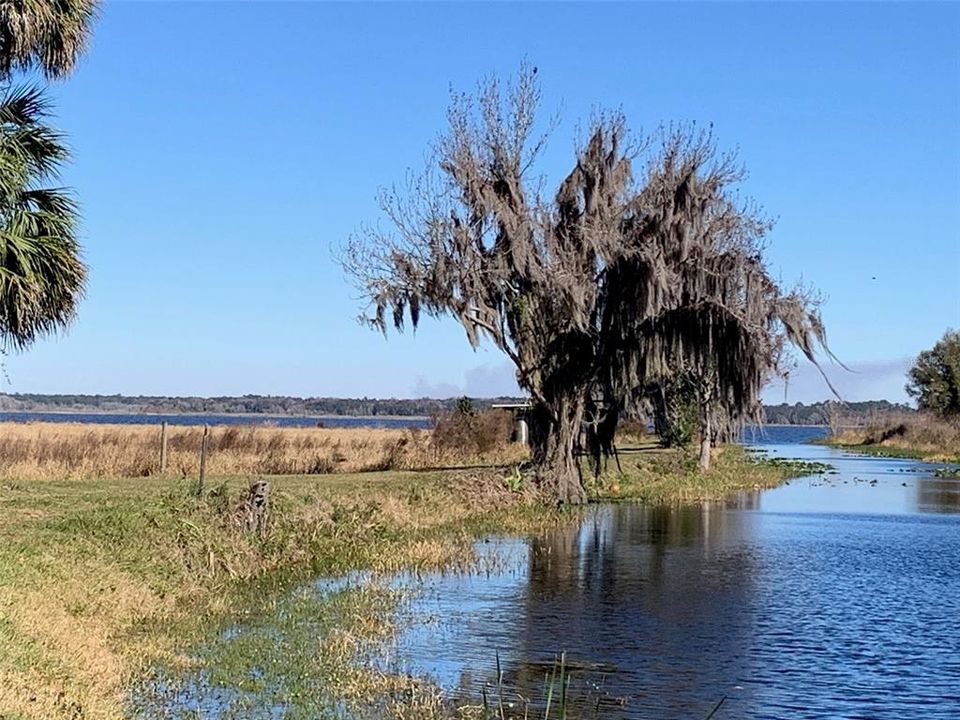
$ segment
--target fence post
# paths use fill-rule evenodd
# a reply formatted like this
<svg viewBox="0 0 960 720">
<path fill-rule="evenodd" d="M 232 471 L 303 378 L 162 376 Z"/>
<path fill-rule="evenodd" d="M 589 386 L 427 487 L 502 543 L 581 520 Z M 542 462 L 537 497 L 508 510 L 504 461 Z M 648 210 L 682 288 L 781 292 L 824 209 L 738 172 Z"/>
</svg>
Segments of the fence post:
<svg viewBox="0 0 960 720">
<path fill-rule="evenodd" d="M 208 440 L 209 426 L 204 424 L 204 429 L 201 444 L 201 446 L 199 480 L 197 488 L 197 498 L 202 495 L 206 471 L 206 466 L 208 447 Z"/>
<path fill-rule="evenodd" d="M 161 428 L 160 451 L 160 473 L 163 474 L 167 471 L 167 423 L 162 421 Z"/>
</svg>

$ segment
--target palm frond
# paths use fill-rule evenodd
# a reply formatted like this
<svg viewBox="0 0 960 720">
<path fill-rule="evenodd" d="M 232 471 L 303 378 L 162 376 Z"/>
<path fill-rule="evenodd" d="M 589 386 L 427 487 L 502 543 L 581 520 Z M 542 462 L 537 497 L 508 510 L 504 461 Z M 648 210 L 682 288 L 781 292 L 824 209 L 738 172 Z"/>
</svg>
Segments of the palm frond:
<svg viewBox="0 0 960 720">
<path fill-rule="evenodd" d="M 98 2 L 94 0 L 0 0 L 0 78 L 8 78 L 15 70 L 28 70 L 37 66 L 49 79 L 62 78 L 71 72 L 88 45 L 91 26 L 98 12 Z"/>
<path fill-rule="evenodd" d="M 54 177 L 69 156 L 63 135 L 47 124 L 49 113 L 49 103 L 41 89 L 27 86 L 8 88 L 0 97 L 0 194 L 8 198 L 28 181 L 35 182 Z"/>
<path fill-rule="evenodd" d="M 35 87 L 9 90 L 0 100 L 0 346 L 19 350 L 42 336 L 64 328 L 73 318 L 78 301 L 83 295 L 86 273 L 77 237 L 79 209 L 71 193 L 67 189 L 43 187 L 45 182 L 54 176 L 68 153 L 59 133 L 44 123 L 48 112 L 47 100 Z"/>
</svg>

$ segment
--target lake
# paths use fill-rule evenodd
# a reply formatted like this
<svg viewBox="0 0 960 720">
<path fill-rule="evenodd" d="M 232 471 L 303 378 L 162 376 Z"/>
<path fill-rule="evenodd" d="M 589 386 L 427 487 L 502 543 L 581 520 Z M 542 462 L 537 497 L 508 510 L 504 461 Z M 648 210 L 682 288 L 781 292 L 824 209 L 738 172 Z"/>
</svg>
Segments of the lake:
<svg viewBox="0 0 960 720">
<path fill-rule="evenodd" d="M 284 427 L 319 427 L 343 428 L 362 427 L 387 428 L 426 428 L 430 426 L 430 418 L 416 417 L 394 417 L 302 416 L 247 414 L 228 414 L 214 415 L 210 414 L 154 413 L 101 413 L 17 411 L 13 412 L 0 412 L 0 422 L 41 422 L 103 424 L 158 425 L 164 422 L 174 426 L 233 425 L 248 425 Z"/>
<path fill-rule="evenodd" d="M 741 493 L 722 503 L 683 507 L 649 507 L 626 503 L 593 507 L 582 520 L 530 538 L 491 538 L 478 546 L 484 571 L 397 578 L 394 582 L 413 591 L 398 609 L 399 633 L 379 659 L 386 669 L 432 678 L 448 696 L 503 702 L 519 713 L 530 702 L 530 717 L 542 717 L 546 677 L 555 671 L 560 653 L 569 678 L 569 717 L 616 719 L 704 718 L 723 701 L 713 718 L 958 718 L 960 707 L 960 481 L 934 477 L 933 466 L 907 460 L 858 456 L 821 446 L 798 443 L 823 434 L 823 429 L 790 427 L 752 431 L 746 438 L 759 452 L 831 463 L 831 473 L 792 481 L 776 489 Z M 186 687 L 174 716 L 202 706 L 205 717 L 218 717 L 223 688 L 205 699 L 202 684 Z M 246 717 L 281 717 L 274 705 Z M 244 633 L 241 625 L 224 642 Z"/>
</svg>

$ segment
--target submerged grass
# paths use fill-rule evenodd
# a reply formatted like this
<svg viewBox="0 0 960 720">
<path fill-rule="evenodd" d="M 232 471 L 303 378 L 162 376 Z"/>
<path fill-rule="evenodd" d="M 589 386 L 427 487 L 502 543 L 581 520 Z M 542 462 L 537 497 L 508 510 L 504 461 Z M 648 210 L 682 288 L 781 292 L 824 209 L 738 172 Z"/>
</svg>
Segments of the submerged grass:
<svg viewBox="0 0 960 720">
<path fill-rule="evenodd" d="M 519 530 L 557 521 L 556 515 L 537 506 L 526 494 L 508 491 L 496 472 L 386 473 L 316 477 L 274 477 L 271 514 L 264 534 L 249 533 L 234 521 L 234 511 L 247 486 L 246 478 L 218 478 L 212 491 L 196 499 L 192 482 L 131 480 L 0 482 L 0 706 L 4 713 L 31 718 L 116 718 L 124 715 L 124 689 L 156 665 L 189 666 L 179 649 L 201 639 L 222 619 L 255 614 L 260 598 L 275 598 L 305 578 L 365 568 L 380 572 L 454 567 L 471 561 L 473 538 L 497 530 Z"/>
<path fill-rule="evenodd" d="M 127 690 L 150 677 L 157 694 L 177 689 L 167 681 L 199 672 L 212 686 L 281 694 L 289 717 L 313 717 L 320 701 L 349 700 L 355 716 L 410 718 L 483 715 L 482 706 L 451 708 L 429 685 L 374 669 L 364 649 L 390 628 L 379 623 L 396 598 L 385 589 L 362 585 L 324 598 L 292 591 L 311 578 L 361 570 L 384 573 L 470 567 L 475 538 L 495 533 L 530 533 L 570 520 L 571 514 L 542 507 L 512 467 L 419 473 L 398 471 L 271 477 L 271 509 L 264 532 L 249 532 L 236 519 L 250 477 L 229 474 L 208 478 L 209 491 L 197 499 L 192 481 L 173 478 L 0 479 L 0 714 L 1 718 L 112 720 L 128 715 Z M 622 473 L 608 473 L 590 488 L 596 499 L 635 499 L 645 502 L 687 502 L 719 498 L 737 489 L 772 487 L 796 469 L 753 463 L 736 447 L 720 451 L 709 475 L 695 475 L 685 455 L 643 447 L 621 454 Z M 255 629 L 227 651 L 209 642 L 239 623 Z M 276 634 L 278 621 L 308 624 L 284 641 Z M 249 657 L 263 659 L 251 674 Z M 191 647 L 208 651 L 185 653 Z"/>
</svg>

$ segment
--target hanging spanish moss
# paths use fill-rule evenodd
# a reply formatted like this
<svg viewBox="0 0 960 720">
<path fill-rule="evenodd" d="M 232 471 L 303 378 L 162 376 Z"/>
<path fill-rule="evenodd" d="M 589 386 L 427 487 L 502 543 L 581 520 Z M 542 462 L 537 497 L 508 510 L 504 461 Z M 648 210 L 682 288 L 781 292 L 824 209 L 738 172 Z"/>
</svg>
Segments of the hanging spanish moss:
<svg viewBox="0 0 960 720">
<path fill-rule="evenodd" d="M 539 94 L 534 71 L 524 68 L 516 83 L 502 91 L 496 79 L 483 84 L 477 97 L 454 95 L 449 112 L 449 129 L 438 141 L 434 160 L 423 175 L 382 194 L 382 206 L 392 224 L 388 232 L 369 227 L 349 241 L 342 260 L 372 306 L 371 324 L 382 331 L 417 324 L 423 314 L 455 316 L 475 348 L 485 336 L 513 361 L 519 383 L 533 399 L 531 434 L 532 455 L 539 483 L 562 503 L 579 503 L 586 499 L 574 450 L 583 420 L 615 428 L 596 408 L 617 412 L 652 389 L 683 375 L 695 393 L 700 437 L 706 442 L 701 464 L 708 463 L 711 438 L 729 434 L 749 419 L 759 419 L 761 387 L 780 367 L 784 341 L 789 341 L 811 360 L 826 338 L 814 298 L 799 291 L 784 293 L 770 275 L 762 258 L 762 241 L 771 225 L 751 203 L 739 201 L 734 190 L 744 175 L 732 156 L 719 153 L 711 134 L 691 126 L 668 128 L 648 138 L 629 138 L 622 115 L 603 115 L 593 123 L 586 143 L 576 149 L 574 167 L 550 198 L 532 169 L 546 139 L 534 133 Z"/>
</svg>

